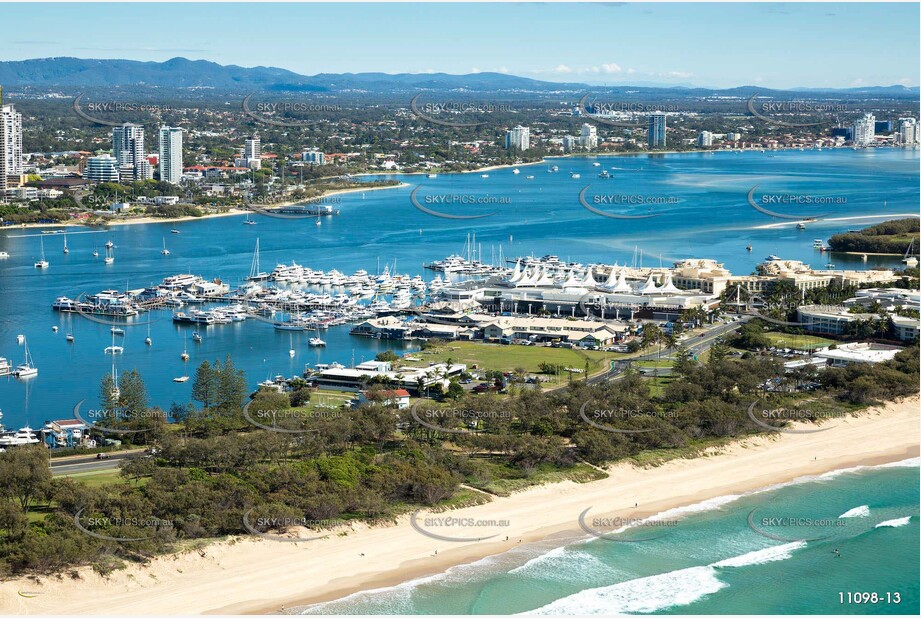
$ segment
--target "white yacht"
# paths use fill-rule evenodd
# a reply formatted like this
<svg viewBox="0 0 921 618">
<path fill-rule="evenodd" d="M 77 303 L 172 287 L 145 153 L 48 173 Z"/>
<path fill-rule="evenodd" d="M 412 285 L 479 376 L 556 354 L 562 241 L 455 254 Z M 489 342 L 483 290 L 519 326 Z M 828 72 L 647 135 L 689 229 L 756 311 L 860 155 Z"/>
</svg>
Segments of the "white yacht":
<svg viewBox="0 0 921 618">
<path fill-rule="evenodd" d="M 106 255 L 104 259 L 104 264 L 110 264 L 114 263 L 114 255 L 113 246 L 110 240 L 106 245 Z"/>
<path fill-rule="evenodd" d="M 314 337 L 309 339 L 308 344 L 312 347 L 326 347 L 326 342 L 319 337 Z"/>
<path fill-rule="evenodd" d="M 512 173 L 516 175 L 519 174 L 520 174 L 520 170 L 516 168 L 514 169 L 513 169 Z"/>
<path fill-rule="evenodd" d="M 11 432 L 0 435 L 0 446 L 19 446 L 33 444 L 38 444 L 40 441 L 30 427 L 27 426 L 20 429 L 15 433 Z"/>
<path fill-rule="evenodd" d="M 0 251 L 0 259 L 6 259 L 10 257 L 10 255 L 8 252 L 4 251 Z"/>
<path fill-rule="evenodd" d="M 161 255 L 170 255 L 170 251 L 166 248 L 165 237 L 163 240 L 163 247 L 161 251 L 160 250 Z"/>
</svg>

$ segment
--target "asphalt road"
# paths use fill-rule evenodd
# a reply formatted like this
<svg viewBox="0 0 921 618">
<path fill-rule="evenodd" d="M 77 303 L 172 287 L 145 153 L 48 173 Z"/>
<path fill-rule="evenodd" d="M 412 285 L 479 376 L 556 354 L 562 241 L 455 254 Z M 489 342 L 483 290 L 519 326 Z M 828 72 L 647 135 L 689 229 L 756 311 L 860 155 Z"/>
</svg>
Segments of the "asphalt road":
<svg viewBox="0 0 921 618">
<path fill-rule="evenodd" d="M 121 453 L 119 454 L 110 454 L 108 458 L 104 459 L 96 459 L 95 455 L 77 458 L 68 458 L 65 460 L 52 460 L 51 465 L 52 473 L 59 476 L 83 472 L 91 472 L 111 469 L 117 467 L 121 461 L 136 453 Z"/>
</svg>

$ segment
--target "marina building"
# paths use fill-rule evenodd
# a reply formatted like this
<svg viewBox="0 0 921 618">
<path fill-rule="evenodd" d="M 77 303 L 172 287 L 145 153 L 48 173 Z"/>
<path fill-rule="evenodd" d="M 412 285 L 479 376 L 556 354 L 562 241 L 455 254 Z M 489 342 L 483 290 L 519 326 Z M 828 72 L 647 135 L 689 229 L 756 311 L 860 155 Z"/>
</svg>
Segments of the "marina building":
<svg viewBox="0 0 921 618">
<path fill-rule="evenodd" d="M 183 170 L 183 138 L 181 129 L 173 127 L 159 127 L 159 172 L 161 181 L 176 185 L 180 183 Z"/>
<path fill-rule="evenodd" d="M 505 144 L 505 149 L 516 149 L 524 152 L 530 148 L 530 129 L 519 125 L 513 128 L 506 133 Z"/>
<path fill-rule="evenodd" d="M 353 368 L 336 367 L 324 369 L 309 377 L 321 388 L 351 392 L 359 392 L 365 390 L 371 385 L 377 383 L 406 391 L 410 393 L 420 394 L 420 389 L 424 390 L 439 385 L 446 390 L 450 384 L 450 378 L 458 376 L 466 371 L 467 365 L 439 363 L 423 367 L 402 366 L 395 370 L 386 362 L 371 361 L 360 364 Z"/>
<path fill-rule="evenodd" d="M 648 130 L 647 143 L 649 148 L 665 148 L 667 144 L 666 131 L 666 114 L 659 112 L 655 112 L 649 116 L 648 123 Z"/>
<path fill-rule="evenodd" d="M 836 367 L 842 367 L 857 363 L 879 363 L 893 359 L 902 348 L 887 345 L 872 343 L 849 343 L 840 345 L 833 349 L 826 349 L 815 352 L 814 357 L 827 359 L 829 366 Z"/>
</svg>

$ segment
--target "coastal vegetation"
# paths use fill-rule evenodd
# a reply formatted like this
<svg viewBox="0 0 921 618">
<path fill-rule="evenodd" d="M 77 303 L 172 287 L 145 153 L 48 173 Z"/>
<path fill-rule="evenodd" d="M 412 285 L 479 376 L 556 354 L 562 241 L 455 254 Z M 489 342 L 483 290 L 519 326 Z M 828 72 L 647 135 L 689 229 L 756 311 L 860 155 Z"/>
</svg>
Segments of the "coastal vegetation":
<svg viewBox="0 0 921 618">
<path fill-rule="evenodd" d="M 918 344 L 900 352 L 892 362 L 786 373 L 775 358 L 754 354 L 736 357 L 727 343 L 717 341 L 703 364 L 682 348 L 675 351 L 671 377 L 655 384 L 631 369 L 615 380 L 592 384 L 575 379 L 560 389 L 544 390 L 511 383 L 507 395 L 462 393 L 456 398 L 420 399 L 408 409 L 396 409 L 372 387 L 367 405 L 317 406 L 306 384 L 284 393 L 265 389 L 248 398 L 244 376 L 229 359 L 201 364 L 195 374 L 192 403 L 172 405 L 169 425 L 161 412 L 148 410 L 142 376 L 129 370 L 120 379 L 117 392 L 109 378 L 100 385 L 104 406 L 128 413 L 105 416 L 107 429 L 147 430 L 120 434 L 125 441 L 148 444 L 148 452 L 127 458 L 116 477 L 102 472 L 83 478 L 52 478 L 45 448 L 19 447 L 0 454 L 0 573 L 57 573 L 88 564 L 102 573 L 176 549 L 185 541 L 251 533 L 245 516 L 264 522 L 258 532 L 284 533 L 293 520 L 323 530 L 354 519 L 383 525 L 399 515 L 420 508 L 448 508 L 485 499 L 484 494 L 505 495 L 534 484 L 568 479 L 587 483 L 605 474 L 596 467 L 623 460 L 639 461 L 691 455 L 705 447 L 765 431 L 748 414 L 753 401 L 778 412 L 771 422 L 779 426 L 788 418 L 818 420 L 918 391 Z"/>
<path fill-rule="evenodd" d="M 888 221 L 865 228 L 859 231 L 833 235 L 829 240 L 829 245 L 834 251 L 903 254 L 908 250 L 910 245 L 914 243 L 913 255 L 917 255 L 919 251 L 919 234 L 921 223 L 917 217 Z"/>
</svg>

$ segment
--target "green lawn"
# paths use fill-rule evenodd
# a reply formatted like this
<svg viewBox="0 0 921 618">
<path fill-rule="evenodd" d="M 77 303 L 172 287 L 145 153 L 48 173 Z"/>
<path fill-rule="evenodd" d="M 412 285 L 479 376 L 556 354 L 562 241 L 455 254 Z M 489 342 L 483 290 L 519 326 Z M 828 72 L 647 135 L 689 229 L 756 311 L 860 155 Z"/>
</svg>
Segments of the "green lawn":
<svg viewBox="0 0 921 618">
<path fill-rule="evenodd" d="M 537 346 L 504 345 L 475 342 L 448 342 L 425 350 L 409 354 L 424 360 L 420 362 L 409 361 L 403 364 L 410 366 L 424 366 L 431 362 L 443 362 L 450 358 L 453 362 L 466 364 L 470 370 L 474 364 L 480 370 L 512 371 L 520 367 L 531 373 L 540 373 L 539 365 L 543 362 L 584 370 L 588 359 L 590 375 L 607 369 L 610 360 L 628 357 L 630 355 L 606 352 L 578 350 Z M 568 381 L 568 374 L 558 377 L 559 381 Z M 558 378 L 554 376 L 553 384 Z"/>
<path fill-rule="evenodd" d="M 70 474 L 60 475 L 60 478 L 70 478 L 93 487 L 122 482 L 123 479 L 119 476 L 119 467 L 110 469 L 87 472 L 81 472 Z M 145 479 L 141 479 L 141 484 L 145 483 Z"/>
<path fill-rule="evenodd" d="M 763 334 L 770 340 L 772 345 L 779 347 L 803 350 L 811 350 L 824 347 L 836 343 L 834 340 L 824 338 L 810 335 L 793 335 L 788 333 L 772 332 L 767 332 Z"/>
</svg>

